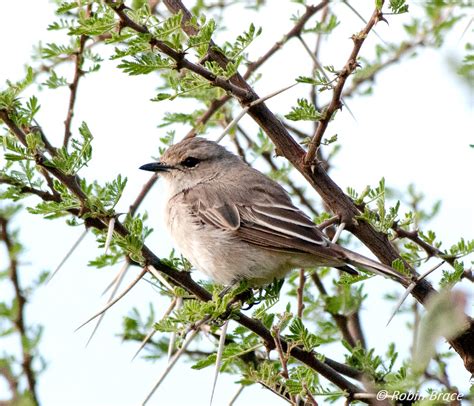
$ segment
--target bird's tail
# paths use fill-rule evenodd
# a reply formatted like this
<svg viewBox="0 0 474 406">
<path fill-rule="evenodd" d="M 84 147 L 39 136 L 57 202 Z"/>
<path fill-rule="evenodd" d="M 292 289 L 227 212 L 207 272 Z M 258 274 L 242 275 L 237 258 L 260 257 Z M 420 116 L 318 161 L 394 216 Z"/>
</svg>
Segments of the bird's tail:
<svg viewBox="0 0 474 406">
<path fill-rule="evenodd" d="M 386 265 L 373 260 L 362 255 L 342 247 L 338 245 L 334 244 L 332 248 L 338 251 L 345 260 L 347 264 L 357 267 L 365 269 L 376 274 L 396 280 L 400 282 L 408 280 L 406 276 L 392 268 Z"/>
</svg>

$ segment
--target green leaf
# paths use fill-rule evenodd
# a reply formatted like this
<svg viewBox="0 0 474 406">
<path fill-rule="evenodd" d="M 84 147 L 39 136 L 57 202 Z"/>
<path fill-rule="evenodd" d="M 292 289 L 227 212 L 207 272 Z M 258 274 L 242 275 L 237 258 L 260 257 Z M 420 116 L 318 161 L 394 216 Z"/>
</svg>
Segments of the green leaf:
<svg viewBox="0 0 474 406">
<path fill-rule="evenodd" d="M 133 56 L 133 61 L 123 60 L 122 63 L 117 66 L 122 69 L 124 72 L 130 75 L 137 75 L 148 74 L 155 71 L 163 69 L 169 69 L 173 67 L 174 63 L 168 59 L 162 57 L 158 54 L 152 52 L 148 52 L 138 56 Z"/>
<path fill-rule="evenodd" d="M 389 7 L 392 12 L 396 14 L 402 14 L 408 12 L 409 7 L 406 3 L 406 0 L 390 0 Z"/>
<path fill-rule="evenodd" d="M 440 281 L 440 286 L 443 288 L 450 288 L 460 281 L 464 273 L 464 263 L 462 262 L 455 261 L 454 264 L 454 270 L 450 272 L 448 271 L 444 271 L 443 269 L 443 275 L 441 280 Z"/>
<path fill-rule="evenodd" d="M 290 120 L 295 121 L 305 120 L 306 121 L 318 121 L 322 119 L 325 115 L 317 110 L 315 106 L 310 102 L 307 99 L 301 98 L 297 101 L 298 107 L 293 107 L 291 112 L 284 116 Z"/>
</svg>

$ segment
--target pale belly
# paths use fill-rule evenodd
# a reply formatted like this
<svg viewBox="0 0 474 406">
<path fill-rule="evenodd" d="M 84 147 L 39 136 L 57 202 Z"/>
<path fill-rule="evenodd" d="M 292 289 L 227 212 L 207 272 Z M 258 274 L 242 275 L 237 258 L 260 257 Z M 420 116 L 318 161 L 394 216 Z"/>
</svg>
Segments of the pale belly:
<svg viewBox="0 0 474 406">
<path fill-rule="evenodd" d="M 294 254 L 264 250 L 260 247 L 253 246 L 236 238 L 233 231 L 220 229 L 199 222 L 186 210 L 182 203 L 176 199 L 166 208 L 166 224 L 177 248 L 191 263 L 195 268 L 209 276 L 214 281 L 219 284 L 228 285 L 244 279 L 248 281 L 251 286 L 260 286 L 284 277 L 290 270 L 300 266 L 307 266 L 311 264 L 310 258 L 295 257 Z"/>
</svg>

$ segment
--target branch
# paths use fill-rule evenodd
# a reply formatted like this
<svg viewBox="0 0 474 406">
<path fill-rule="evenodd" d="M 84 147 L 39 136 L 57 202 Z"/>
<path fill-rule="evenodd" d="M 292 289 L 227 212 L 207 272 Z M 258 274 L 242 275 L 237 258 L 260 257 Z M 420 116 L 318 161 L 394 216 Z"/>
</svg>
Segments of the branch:
<svg viewBox="0 0 474 406">
<path fill-rule="evenodd" d="M 436 247 L 431 245 L 419 237 L 419 233 L 417 230 L 411 231 L 405 230 L 400 227 L 396 226 L 393 228 L 396 233 L 397 237 L 402 238 L 406 238 L 410 240 L 421 247 L 425 251 L 429 258 L 434 256 L 442 259 L 448 263 L 453 266 L 456 259 L 456 256 L 450 256 L 445 253 Z"/>
<path fill-rule="evenodd" d="M 306 6 L 306 11 L 287 34 L 283 36 L 281 40 L 277 41 L 268 51 L 254 62 L 248 64 L 247 69 L 241 80 L 246 80 L 250 78 L 253 73 L 257 70 L 292 38 L 297 37 L 301 34 L 304 27 L 309 19 L 315 14 L 322 9 L 326 9 L 330 0 L 325 0 L 315 6 Z M 197 119 L 195 126 L 189 131 L 185 138 L 187 138 L 195 136 L 200 125 L 207 123 L 212 116 L 232 97 L 225 95 L 220 98 L 213 100 L 204 114 Z M 185 16 L 189 17 L 189 13 L 180 1 L 170 0 L 164 1 L 171 12 L 176 13 L 183 11 Z M 195 35 L 195 31 L 190 29 L 183 19 L 183 30 L 190 35 Z M 216 46 L 211 42 L 210 49 Z"/>
<path fill-rule="evenodd" d="M 316 152 L 320 145 L 323 136 L 329 123 L 333 117 L 335 112 L 342 107 L 341 97 L 343 89 L 347 79 L 354 71 L 358 67 L 357 58 L 361 48 L 361 47 L 369 33 L 378 21 L 379 21 L 383 18 L 381 10 L 376 7 L 372 15 L 365 28 L 360 32 L 352 36 L 352 39 L 354 43 L 353 49 L 345 65 L 338 75 L 338 80 L 333 92 L 333 96 L 328 108 L 324 111 L 324 116 L 319 122 L 319 124 L 313 137 L 309 144 L 308 150 L 305 157 L 305 164 L 311 164 L 315 158 Z"/>
<path fill-rule="evenodd" d="M 35 405 L 39 405 L 36 389 L 36 376 L 32 365 L 34 356 L 31 354 L 30 341 L 24 319 L 26 302 L 26 297 L 20 285 L 18 271 L 18 266 L 14 244 L 10 237 L 8 230 L 8 220 L 4 217 L 0 217 L 0 238 L 5 243 L 10 261 L 9 268 L 9 277 L 14 289 L 16 302 L 16 314 L 12 321 L 20 337 L 22 352 L 22 361 L 21 365 L 28 384 L 28 389 Z"/>
<path fill-rule="evenodd" d="M 21 193 L 32 194 L 36 195 L 45 201 L 56 201 L 56 202 L 60 201 L 59 195 L 55 195 L 51 193 L 42 190 L 27 186 L 15 179 L 7 176 L 0 176 L 0 184 L 6 184 L 17 187 Z"/>
<path fill-rule="evenodd" d="M 281 40 L 276 42 L 267 52 L 256 61 L 248 65 L 248 71 L 243 75 L 244 79 L 248 79 L 254 71 L 255 71 L 262 65 L 272 56 L 279 50 L 292 38 L 300 36 L 306 24 L 311 17 L 322 9 L 326 9 L 329 3 L 329 0 L 324 0 L 319 4 L 315 6 L 306 6 L 306 10 L 304 14 L 300 17 L 296 23 L 292 28 Z"/>
<path fill-rule="evenodd" d="M 137 23 L 130 18 L 128 16 L 125 11 L 126 7 L 122 2 L 118 3 L 112 0 L 106 0 L 105 2 L 111 7 L 120 18 L 121 26 L 122 28 L 127 27 L 141 34 L 145 34 L 151 36 L 149 43 L 152 47 L 156 47 L 162 52 L 172 58 L 176 63 L 175 67 L 178 71 L 184 68 L 189 70 L 201 76 L 207 80 L 213 85 L 221 88 L 229 92 L 235 96 L 244 99 L 249 99 L 251 95 L 248 90 L 232 83 L 231 79 L 227 79 L 223 77 L 217 76 L 213 73 L 200 65 L 194 64 L 185 58 L 185 53 L 176 51 L 164 42 L 153 37 L 148 28 Z"/>
<path fill-rule="evenodd" d="M 83 55 L 85 47 L 85 44 L 88 38 L 89 37 L 85 35 L 81 35 L 79 41 L 79 48 L 75 55 L 75 65 L 73 81 L 69 86 L 70 91 L 70 95 L 67 114 L 64 124 L 65 124 L 65 130 L 63 142 L 63 147 L 67 147 L 71 136 L 71 128 L 72 120 L 74 113 L 74 109 L 78 88 L 80 78 L 84 75 L 84 71 L 82 70 L 83 60 L 84 60 Z M 90 6 L 88 6 L 88 14 L 90 14 Z"/>
</svg>

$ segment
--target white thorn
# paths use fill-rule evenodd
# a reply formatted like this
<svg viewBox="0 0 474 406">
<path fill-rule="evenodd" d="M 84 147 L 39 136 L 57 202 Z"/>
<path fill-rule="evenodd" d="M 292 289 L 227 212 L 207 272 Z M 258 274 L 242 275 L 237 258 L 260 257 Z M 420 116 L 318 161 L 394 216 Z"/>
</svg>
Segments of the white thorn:
<svg viewBox="0 0 474 406">
<path fill-rule="evenodd" d="M 140 346 L 132 358 L 131 361 L 135 361 L 134 360 L 145 346 L 148 342 L 158 330 L 154 330 L 156 329 L 152 327 L 152 328 L 148 333 L 144 339 L 142 341 Z"/>
<path fill-rule="evenodd" d="M 212 403 L 219 374 L 221 365 L 225 342 L 226 335 L 229 322 L 229 320 L 226 320 L 222 327 L 221 333 L 219 341 L 218 350 L 216 356 L 216 360 L 215 371 L 210 401 L 209 405 L 212 406 Z"/>
<path fill-rule="evenodd" d="M 174 347 L 176 340 L 176 332 L 173 331 L 170 336 L 170 339 L 168 347 L 168 361 L 169 363 L 173 354 Z M 183 301 L 182 297 L 178 297 L 176 303 L 176 307 L 178 311 L 182 306 L 183 302 Z"/>
<path fill-rule="evenodd" d="M 132 361 L 134 360 L 145 346 L 149 340 L 153 337 L 157 330 L 156 331 L 153 327 L 145 338 L 142 341 L 140 346 L 132 358 L 131 362 Z M 170 305 L 162 317 L 161 320 L 165 319 L 172 311 L 176 305 L 177 301 L 176 297 L 171 301 Z"/>
<path fill-rule="evenodd" d="M 254 101 L 250 103 L 250 107 L 252 107 L 271 98 L 284 92 L 299 84 L 301 82 L 297 82 L 292 84 L 273 92 Z"/>
<path fill-rule="evenodd" d="M 397 303 L 386 325 L 386 327 L 388 326 L 391 321 L 402 305 L 405 300 L 415 287 L 417 283 L 425 278 L 430 274 L 441 266 L 445 261 L 444 260 L 438 264 L 434 267 L 427 271 L 419 277 L 418 278 L 416 282 L 412 282 L 405 291 Z"/>
<path fill-rule="evenodd" d="M 336 244 L 339 239 L 342 232 L 345 228 L 346 224 L 343 222 L 341 223 L 340 223 L 332 240 L 332 243 Z"/>
<path fill-rule="evenodd" d="M 88 230 L 86 228 L 79 237 L 73 245 L 59 264 L 51 275 L 47 278 L 46 283 L 46 284 L 49 283 L 62 267 L 67 260 L 79 245 L 86 235 Z"/>
<path fill-rule="evenodd" d="M 146 273 L 147 271 L 145 267 L 137 276 L 127 287 L 116 299 L 109 303 L 102 309 L 91 317 L 86 321 L 74 330 L 77 331 L 94 319 L 99 316 L 106 311 L 126 295 L 137 283 Z"/>
<path fill-rule="evenodd" d="M 111 217 L 109 221 L 106 239 L 105 244 L 105 250 L 104 254 L 107 255 L 108 251 L 109 250 L 111 241 L 112 241 L 113 233 L 115 225 L 115 221 L 116 221 L 115 217 Z"/>
<path fill-rule="evenodd" d="M 170 284 L 161 274 L 154 266 L 150 265 L 148 265 L 148 271 L 166 287 L 169 291 L 173 292 L 174 290 L 172 286 Z"/>
<path fill-rule="evenodd" d="M 118 274 L 114 279 L 116 282 L 114 286 L 108 301 L 107 300 L 107 304 L 108 304 L 112 301 L 120 286 L 131 263 L 127 260 L 124 264 L 120 270 Z M 88 340 L 86 344 L 86 348 L 88 346 L 94 336 L 100 325 L 104 317 L 106 312 L 105 312 L 100 315 L 100 316 Z"/>
<path fill-rule="evenodd" d="M 236 393 L 230 401 L 228 406 L 233 406 L 233 405 L 237 399 L 243 391 L 245 387 L 243 386 L 245 385 L 241 385 Z"/>
<path fill-rule="evenodd" d="M 179 350 L 175 354 L 168 364 L 165 370 L 160 377 L 157 382 L 152 389 L 143 402 L 142 405 L 143 406 L 148 402 L 163 381 L 169 373 L 176 363 L 187 348 L 188 346 L 200 330 L 197 328 L 192 332 Z"/>
<path fill-rule="evenodd" d="M 387 320 L 386 328 L 400 308 L 403 303 L 410 293 L 414 288 L 416 286 L 416 282 L 412 282 L 405 291 L 403 295 L 400 298 L 395 306 L 394 310 L 391 315 L 388 321 Z"/>
<path fill-rule="evenodd" d="M 435 265 L 435 266 L 424 273 L 417 279 L 418 282 L 424 279 L 430 274 L 437 269 L 446 262 L 444 261 L 446 260 L 442 260 L 439 264 Z"/>
<path fill-rule="evenodd" d="M 117 281 L 119 278 L 121 274 L 120 272 L 116 274 L 112 280 L 107 286 L 101 294 L 101 296 L 104 296 L 111 288 L 115 286 Z M 128 261 L 128 256 L 126 259 L 127 263 Z"/>
<path fill-rule="evenodd" d="M 243 108 L 240 112 L 225 128 L 221 134 L 216 140 L 216 143 L 219 143 L 235 124 L 247 113 L 250 108 L 271 98 L 299 84 L 299 82 L 297 82 L 278 90 L 271 93 L 252 102 L 247 107 Z"/>
<path fill-rule="evenodd" d="M 225 128 L 221 134 L 216 140 L 216 143 L 219 143 L 225 136 L 236 123 L 246 114 L 249 109 L 249 107 L 245 107 L 244 109 L 240 111 L 240 112 Z"/>
</svg>

